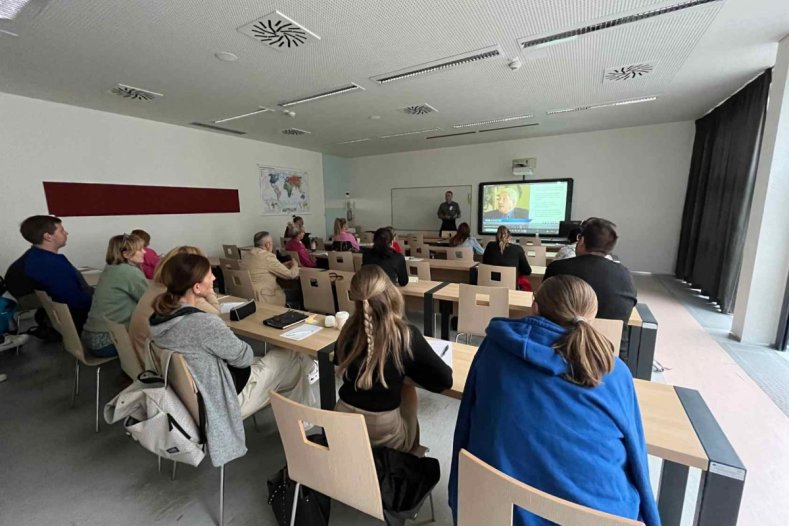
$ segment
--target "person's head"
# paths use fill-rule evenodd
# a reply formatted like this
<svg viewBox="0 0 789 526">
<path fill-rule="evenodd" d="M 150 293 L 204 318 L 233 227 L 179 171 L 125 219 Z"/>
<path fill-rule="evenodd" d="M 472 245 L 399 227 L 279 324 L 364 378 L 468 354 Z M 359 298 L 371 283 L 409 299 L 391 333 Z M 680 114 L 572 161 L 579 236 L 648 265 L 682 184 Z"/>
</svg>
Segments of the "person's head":
<svg viewBox="0 0 789 526">
<path fill-rule="evenodd" d="M 206 298 L 213 289 L 213 283 L 214 279 L 208 259 L 202 255 L 196 254 L 181 253 L 173 256 L 162 265 L 161 282 L 166 287 L 166 291 L 155 298 L 153 305 L 154 311 L 160 315 L 166 315 L 176 310 L 182 302 L 192 303 L 198 298 Z"/>
<path fill-rule="evenodd" d="M 162 271 L 168 261 L 178 254 L 188 254 L 205 256 L 202 250 L 197 247 L 191 246 L 180 246 L 171 250 L 161 258 L 155 270 L 153 279 L 155 283 L 163 284 L 162 275 Z"/>
<path fill-rule="evenodd" d="M 469 238 L 471 233 L 468 223 L 464 222 L 459 225 L 458 226 L 456 234 L 451 238 L 449 242 L 450 246 L 456 246 L 460 245 L 465 242 Z"/>
<path fill-rule="evenodd" d="M 453 197 L 453 192 L 451 191 L 446 191 L 445 194 L 445 202 L 449 203 L 452 201 Z"/>
<path fill-rule="evenodd" d="M 347 230 L 347 220 L 343 218 L 336 218 L 334 222 L 334 234 L 335 236 Z"/>
<path fill-rule="evenodd" d="M 337 345 L 341 375 L 357 358 L 362 360 L 356 382 L 356 389 L 370 390 L 377 380 L 387 387 L 384 377 L 384 368 L 391 359 L 399 372 L 404 372 L 404 356 L 411 356 L 410 341 L 410 329 L 402 317 L 404 310 L 404 301 L 401 293 L 388 276 L 378 265 L 366 265 L 356 272 L 351 282 L 350 295 L 355 304 L 355 310 L 341 331 Z"/>
<path fill-rule="evenodd" d="M 396 242 L 397 237 L 397 233 L 395 229 L 391 226 L 388 226 L 384 228 L 386 228 L 390 231 L 393 243 L 395 240 Z"/>
<path fill-rule="evenodd" d="M 496 232 L 496 240 L 502 253 L 504 253 L 506 247 L 509 243 L 511 238 L 511 234 L 508 228 L 502 225 L 503 226 L 499 226 Z"/>
<path fill-rule="evenodd" d="M 567 329 L 567 333 L 554 345 L 554 349 L 567 361 L 569 371 L 565 376 L 566 380 L 587 387 L 593 387 L 599 385 L 603 376 L 614 369 L 615 360 L 613 344 L 590 324 L 597 314 L 597 297 L 591 286 L 579 278 L 569 275 L 559 275 L 545 280 L 535 294 L 532 308 L 533 314 L 542 316 Z"/>
<path fill-rule="evenodd" d="M 253 244 L 254 246 L 265 250 L 273 253 L 273 241 L 272 237 L 269 232 L 265 231 L 260 231 L 255 233 L 253 237 Z"/>
<path fill-rule="evenodd" d="M 303 229 L 304 225 L 304 221 L 302 217 L 294 215 L 291 222 L 298 228 Z"/>
<path fill-rule="evenodd" d="M 29 217 L 22 222 L 20 226 L 20 232 L 23 238 L 32 244 L 55 252 L 67 244 L 68 233 L 63 227 L 61 219 L 55 216 L 47 215 L 37 215 Z"/>
<path fill-rule="evenodd" d="M 123 263 L 142 264 L 145 252 L 144 241 L 138 236 L 131 234 L 122 234 L 111 237 L 109 241 L 107 250 L 105 260 L 108 265 L 117 265 Z"/>
<path fill-rule="evenodd" d="M 616 225 L 610 221 L 600 218 L 591 218 L 582 223 L 582 231 L 576 247 L 576 252 L 578 255 L 589 254 L 595 254 L 604 256 L 610 254 L 616 245 L 618 238 L 616 231 Z"/>
<path fill-rule="evenodd" d="M 304 238 L 305 234 L 304 228 L 300 228 L 296 227 L 295 232 L 294 230 L 293 237 L 296 239 L 300 241 Z"/>
<path fill-rule="evenodd" d="M 517 188 L 513 186 L 505 186 L 497 188 L 497 210 L 502 213 L 506 214 L 512 211 L 517 205 L 520 195 L 520 194 Z"/>
<path fill-rule="evenodd" d="M 573 228 L 569 231 L 567 239 L 570 243 L 575 243 L 578 241 L 581 234 L 582 230 L 581 228 Z"/>
<path fill-rule="evenodd" d="M 393 239 L 392 232 L 388 227 L 383 227 L 376 230 L 373 237 L 373 244 L 372 251 L 380 255 L 386 255 L 390 253 Z"/>
<path fill-rule="evenodd" d="M 144 243 L 144 247 L 146 248 L 149 246 L 151 238 L 150 234 L 145 231 L 141 229 L 135 229 L 131 231 L 131 234 L 136 236 L 142 239 Z"/>
</svg>

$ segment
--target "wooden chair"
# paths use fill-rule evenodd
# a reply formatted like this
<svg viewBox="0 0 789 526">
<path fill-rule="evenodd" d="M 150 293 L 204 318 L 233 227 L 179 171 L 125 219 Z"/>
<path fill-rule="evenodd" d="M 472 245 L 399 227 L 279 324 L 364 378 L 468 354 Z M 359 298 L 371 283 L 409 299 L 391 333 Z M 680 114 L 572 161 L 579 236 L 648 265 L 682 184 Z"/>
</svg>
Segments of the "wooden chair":
<svg viewBox="0 0 789 526">
<path fill-rule="evenodd" d="M 542 246 L 541 238 L 537 237 L 530 237 L 528 238 L 523 238 L 523 240 L 521 243 L 522 246 Z"/>
<path fill-rule="evenodd" d="M 509 289 L 502 287 L 486 287 L 463 284 L 459 284 L 458 331 L 456 342 L 461 334 L 466 334 L 466 343 L 469 343 L 471 335 L 483 335 L 491 319 L 495 317 L 509 317 Z M 477 297 L 479 295 L 488 295 L 487 301 Z"/>
<path fill-rule="evenodd" d="M 118 357 L 95 357 L 85 352 L 79 335 L 74 324 L 73 319 L 67 305 L 55 302 L 43 291 L 36 291 L 36 295 L 44 308 L 53 326 L 61 335 L 64 349 L 75 357 L 75 374 L 72 395 L 72 407 L 76 406 L 76 398 L 79 393 L 79 380 L 80 364 L 89 367 L 96 367 L 96 398 L 95 431 L 99 433 L 100 392 L 101 366 L 116 359 Z"/>
<path fill-rule="evenodd" d="M 361 268 L 363 264 L 363 254 L 361 253 L 353 253 L 352 258 L 353 256 L 353 260 L 354 272 L 358 272 Z"/>
<path fill-rule="evenodd" d="M 141 364 L 137 354 L 134 349 L 126 326 L 112 321 L 105 318 L 105 322 L 109 331 L 111 339 L 118 352 L 118 356 L 122 370 L 134 381 L 144 369 L 144 364 Z"/>
<path fill-rule="evenodd" d="M 313 489 L 379 520 L 385 522 L 382 500 L 370 442 L 363 415 L 329 411 L 308 407 L 288 399 L 277 393 L 271 393 L 271 404 L 285 451 L 289 477 L 297 483 L 294 495 L 298 494 L 301 484 Z M 306 422 L 323 427 L 329 446 L 323 446 L 307 440 L 302 425 Z M 294 525 L 298 500 L 294 498 L 290 525 Z M 430 501 L 432 514 L 432 495 Z"/>
<path fill-rule="evenodd" d="M 279 238 L 280 242 L 280 248 L 284 249 L 284 248 L 287 243 L 287 241 L 285 237 L 281 237 Z"/>
<path fill-rule="evenodd" d="M 352 315 L 355 310 L 355 303 L 350 297 L 351 281 L 353 278 L 354 274 L 352 273 L 337 271 L 329 271 L 330 277 L 333 281 L 337 300 L 337 306 L 340 311 L 345 311 Z"/>
<path fill-rule="evenodd" d="M 360 242 L 363 243 L 371 243 L 373 242 L 374 234 L 371 232 L 365 232 L 367 231 L 360 233 Z"/>
<path fill-rule="evenodd" d="M 325 271 L 321 269 L 301 268 L 299 274 L 302 291 L 305 310 L 318 313 L 333 314 L 336 312 L 330 272 Z"/>
<path fill-rule="evenodd" d="M 524 509 L 541 518 L 562 526 L 645 526 L 642 522 L 620 517 L 599 511 L 564 500 L 539 490 L 517 480 L 497 470 L 465 450 L 461 450 L 459 454 L 457 526 L 512 526 L 514 505 Z"/>
<path fill-rule="evenodd" d="M 246 267 L 242 259 L 237 259 L 219 258 L 220 266 L 223 270 L 245 270 Z"/>
<path fill-rule="evenodd" d="M 441 238 L 444 239 L 449 239 L 455 235 L 456 235 L 457 232 L 455 231 L 450 231 L 446 230 L 441 232 Z"/>
<path fill-rule="evenodd" d="M 469 247 L 449 247 L 446 252 L 448 260 L 473 261 L 474 253 L 473 248 Z"/>
<path fill-rule="evenodd" d="M 294 251 L 286 251 L 287 254 L 300 265 L 300 260 L 298 252 Z"/>
<path fill-rule="evenodd" d="M 325 240 L 322 238 L 314 237 L 316 238 L 310 238 L 316 242 L 316 250 L 321 251 L 326 251 Z"/>
<path fill-rule="evenodd" d="M 622 336 L 623 326 L 624 325 L 622 320 L 615 320 L 596 318 L 591 321 L 591 325 L 612 343 L 614 347 L 614 355 L 618 357 L 620 349 Z"/>
<path fill-rule="evenodd" d="M 251 300 L 256 298 L 254 287 L 248 270 L 234 270 L 223 268 L 223 274 L 225 282 L 225 290 L 229 295 Z"/>
<path fill-rule="evenodd" d="M 344 271 L 349 272 L 355 272 L 353 253 L 351 252 L 342 252 L 328 251 L 329 267 L 330 270 Z"/>
<path fill-rule="evenodd" d="M 227 259 L 241 259 L 240 251 L 237 245 L 223 245 L 223 253 Z"/>
<path fill-rule="evenodd" d="M 417 234 L 411 234 L 407 237 L 409 237 L 411 241 L 410 242 L 411 245 L 420 245 L 424 244 L 424 234 L 420 233 L 415 233 Z"/>
<path fill-rule="evenodd" d="M 478 277 L 477 284 L 481 286 L 505 287 L 511 290 L 517 290 L 517 269 L 514 267 L 509 267 L 481 264 L 477 266 Z"/>
<path fill-rule="evenodd" d="M 429 245 L 423 244 L 411 244 L 411 256 L 414 257 L 428 259 L 430 258 L 430 254 Z"/>
<path fill-rule="evenodd" d="M 530 266 L 539 266 L 543 267 L 546 266 L 546 247 L 540 246 L 524 246 L 523 248 Z"/>
<path fill-rule="evenodd" d="M 431 281 L 431 276 L 430 263 L 427 261 L 417 261 L 407 260 L 406 264 L 409 276 L 417 276 L 419 280 L 424 280 Z"/>
</svg>

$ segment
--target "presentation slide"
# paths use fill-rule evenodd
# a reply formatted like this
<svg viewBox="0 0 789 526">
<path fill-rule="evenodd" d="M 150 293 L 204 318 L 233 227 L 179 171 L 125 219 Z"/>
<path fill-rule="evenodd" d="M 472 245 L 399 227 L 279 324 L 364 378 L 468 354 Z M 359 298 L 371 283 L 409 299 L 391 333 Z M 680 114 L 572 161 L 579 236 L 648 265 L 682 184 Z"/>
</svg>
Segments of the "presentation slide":
<svg viewBox="0 0 789 526">
<path fill-rule="evenodd" d="M 479 226 L 478 230 L 480 234 L 495 234 L 499 226 L 506 225 L 513 235 L 558 235 L 560 222 L 569 219 L 571 214 L 572 188 L 573 179 L 554 179 L 550 180 L 480 183 L 479 194 Z"/>
</svg>

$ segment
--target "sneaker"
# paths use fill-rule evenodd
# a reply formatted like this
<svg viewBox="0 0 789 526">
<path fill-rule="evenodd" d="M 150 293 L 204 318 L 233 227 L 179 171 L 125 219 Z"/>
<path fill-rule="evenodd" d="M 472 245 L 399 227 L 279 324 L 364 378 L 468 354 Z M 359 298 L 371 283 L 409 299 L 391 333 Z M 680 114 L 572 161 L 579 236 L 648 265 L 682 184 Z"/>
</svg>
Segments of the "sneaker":
<svg viewBox="0 0 789 526">
<path fill-rule="evenodd" d="M 7 334 L 0 345 L 0 351 L 5 351 L 5 350 L 18 348 L 24 345 L 28 341 L 29 337 L 27 334 L 15 335 Z"/>
<path fill-rule="evenodd" d="M 319 369 L 318 362 L 313 360 L 314 364 L 313 368 L 311 371 L 308 376 L 311 385 L 319 381 Z"/>
</svg>

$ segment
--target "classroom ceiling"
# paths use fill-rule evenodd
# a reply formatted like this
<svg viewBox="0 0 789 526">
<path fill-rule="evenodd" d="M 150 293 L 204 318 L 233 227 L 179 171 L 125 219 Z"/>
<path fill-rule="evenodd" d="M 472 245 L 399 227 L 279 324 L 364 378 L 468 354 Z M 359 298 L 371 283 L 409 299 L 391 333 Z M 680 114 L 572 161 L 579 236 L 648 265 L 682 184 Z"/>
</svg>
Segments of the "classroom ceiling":
<svg viewBox="0 0 789 526">
<path fill-rule="evenodd" d="M 350 157 L 696 119 L 773 63 L 778 41 L 789 32 L 789 0 L 741 0 L 695 1 L 693 6 L 652 16 L 648 13 L 688 1 L 624 0 L 310 0 L 164 0 L 77 0 L 61 1 L 33 0 L 14 21 L 0 20 L 0 91 L 185 126 L 216 126 L 244 133 L 246 138 Z M 378 81 L 396 74 L 476 56 L 483 58 L 384 83 Z M 346 87 L 346 93 L 283 107 L 284 103 Z M 224 122 L 217 121 L 263 109 L 271 110 Z M 518 118 L 495 123 L 454 127 L 512 117 Z M 656 100 L 634 104 L 611 105 L 651 97 Z"/>
</svg>

